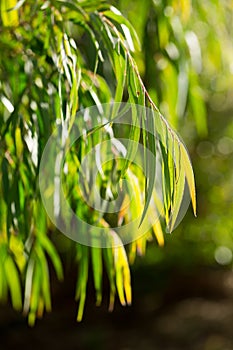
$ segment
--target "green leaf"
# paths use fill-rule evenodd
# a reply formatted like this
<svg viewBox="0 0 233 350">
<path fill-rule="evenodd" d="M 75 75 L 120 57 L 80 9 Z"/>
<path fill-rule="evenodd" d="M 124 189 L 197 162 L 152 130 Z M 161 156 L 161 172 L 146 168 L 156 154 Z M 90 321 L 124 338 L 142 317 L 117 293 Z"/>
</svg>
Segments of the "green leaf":
<svg viewBox="0 0 233 350">
<path fill-rule="evenodd" d="M 40 243 L 45 250 L 49 256 L 52 262 L 56 272 L 58 278 L 61 282 L 63 279 L 63 269 L 62 265 L 61 260 L 53 244 L 48 237 L 42 234 L 41 233 L 38 237 L 38 239 Z"/>
<path fill-rule="evenodd" d="M 9 200 L 9 181 L 8 172 L 9 164 L 6 158 L 4 157 L 2 161 L 2 189 L 4 198 L 6 202 L 7 204 Z"/>
<path fill-rule="evenodd" d="M 4 261 L 6 257 L 7 253 L 7 246 L 2 244 L 0 244 L 0 300 L 3 300 L 1 301 L 6 302 L 7 300 L 7 294 L 8 290 L 7 285 L 7 281 L 4 266 Z"/>
<path fill-rule="evenodd" d="M 185 184 L 185 173 L 183 165 L 181 162 L 181 144 L 180 144 L 176 142 L 174 147 L 175 161 L 176 171 L 175 182 L 174 197 L 171 209 L 171 213 L 170 217 L 169 228 L 170 232 L 173 230 L 177 221 L 184 194 Z"/>
<path fill-rule="evenodd" d="M 121 54 L 119 56 L 114 50 L 113 58 L 114 56 L 114 61 L 115 75 L 117 80 L 116 83 L 117 83 L 114 100 L 116 102 L 121 102 L 122 100 L 125 85 L 127 73 L 127 69 L 128 61 L 127 56 L 126 54 L 124 58 Z M 116 112 L 112 114 L 116 116 Z"/>
<path fill-rule="evenodd" d="M 162 181 L 163 197 L 165 212 L 165 218 L 167 225 L 169 221 L 169 214 L 171 203 L 171 198 L 170 181 L 170 177 L 168 159 L 168 151 L 166 143 L 165 146 L 160 140 L 160 147 L 162 159 Z"/>
<path fill-rule="evenodd" d="M 22 306 L 22 300 L 21 287 L 19 275 L 18 271 L 12 258 L 9 254 L 5 259 L 4 266 L 5 274 L 8 286 L 10 291 L 12 303 L 13 307 L 17 310 L 21 310 Z"/>
<path fill-rule="evenodd" d="M 123 245 L 122 244 L 120 239 L 117 235 L 112 229 L 111 232 L 113 239 L 115 245 L 118 245 L 118 247 L 113 249 L 114 257 L 114 261 L 116 277 L 116 285 L 119 298 L 120 302 L 124 307 L 126 303 L 130 306 L 132 297 L 131 292 L 130 273 L 127 256 Z"/>
<path fill-rule="evenodd" d="M 188 185 L 191 198 L 194 215 L 196 216 L 196 199 L 195 182 L 194 175 L 190 159 L 184 144 L 181 143 L 180 145 L 181 159 L 182 165 L 183 165 Z"/>
<path fill-rule="evenodd" d="M 147 141 L 146 145 L 144 145 L 149 151 L 147 156 L 147 160 L 146 165 L 147 165 L 146 172 L 146 178 L 147 176 L 146 182 L 147 188 L 145 188 L 145 204 L 143 212 L 141 217 L 140 224 L 141 225 L 144 219 L 147 212 L 154 189 L 156 173 L 156 145 L 157 143 L 155 125 L 154 118 L 154 114 L 152 113 L 147 113 L 146 120 L 147 125 L 148 123 Z"/>
<path fill-rule="evenodd" d="M 33 276 L 31 293 L 30 304 L 30 309 L 28 317 L 28 322 L 30 326 L 34 326 L 36 318 L 37 309 L 38 309 L 40 295 L 41 289 L 41 281 L 42 273 L 40 263 L 37 261 L 35 261 L 35 266 L 33 272 Z"/>
<path fill-rule="evenodd" d="M 141 131 L 140 125 L 141 121 L 141 116 L 139 115 L 137 106 L 135 104 L 135 96 L 137 93 L 137 89 L 135 86 L 135 79 L 138 79 L 133 75 L 135 74 L 133 70 L 129 66 L 128 83 L 129 101 L 131 104 L 131 109 L 130 107 L 131 115 L 131 122 L 130 133 L 128 138 L 127 149 L 127 153 L 125 157 L 125 161 L 121 170 L 121 177 L 124 177 L 127 170 L 129 166 L 134 160 L 137 153 L 138 145 L 140 137 Z"/>
<path fill-rule="evenodd" d="M 37 244 L 36 249 L 35 247 L 38 258 L 38 263 L 40 263 L 41 267 L 41 273 L 42 271 L 41 277 L 42 279 L 41 284 L 42 292 L 45 304 L 46 312 L 51 311 L 51 300 L 50 289 L 49 272 L 47 260 L 45 255 L 41 247 Z"/>
<path fill-rule="evenodd" d="M 103 256 L 107 273 L 109 281 L 110 287 L 110 294 L 109 307 L 109 311 L 112 311 L 114 306 L 115 296 L 116 291 L 115 282 L 115 278 L 114 261 L 113 252 L 111 248 L 107 248 L 103 249 Z"/>
<path fill-rule="evenodd" d="M 129 47 L 133 52 L 134 50 L 134 45 L 137 51 L 141 49 L 139 40 L 137 34 L 135 30 L 128 20 L 123 16 L 119 10 L 112 6 L 110 8 L 111 11 L 104 11 L 103 14 L 107 17 L 113 20 L 120 25 L 124 33 L 125 37 L 128 42 Z"/>
<path fill-rule="evenodd" d="M 77 321 L 79 322 L 82 320 L 84 308 L 86 297 L 86 291 L 88 276 L 88 269 L 89 263 L 88 246 L 78 245 L 79 259 L 79 273 L 77 282 L 75 299 L 78 300 L 79 298 L 79 304 L 77 316 Z"/>
<path fill-rule="evenodd" d="M 31 298 L 33 281 L 33 277 L 35 265 L 35 258 L 31 255 L 28 262 L 26 271 L 25 282 L 24 302 L 23 311 L 26 315 L 29 312 L 30 308 Z"/>
<path fill-rule="evenodd" d="M 102 249 L 100 248 L 91 247 L 92 265 L 94 281 L 94 284 L 96 292 L 96 304 L 98 307 L 101 303 L 102 297 L 102 275 L 103 273 L 102 268 L 103 270 L 102 263 Z"/>
</svg>

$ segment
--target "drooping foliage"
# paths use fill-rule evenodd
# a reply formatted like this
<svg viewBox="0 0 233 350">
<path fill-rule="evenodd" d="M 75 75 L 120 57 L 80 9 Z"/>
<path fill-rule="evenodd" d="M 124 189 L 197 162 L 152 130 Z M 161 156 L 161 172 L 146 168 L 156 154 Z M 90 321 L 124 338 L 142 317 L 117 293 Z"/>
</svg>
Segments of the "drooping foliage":
<svg viewBox="0 0 233 350">
<path fill-rule="evenodd" d="M 140 76 L 133 54 L 140 46 L 135 30 L 126 18 L 114 7 L 102 1 L 91 0 L 83 1 L 63 1 L 53 0 L 45 2 L 41 0 L 11 1 L 3 0 L 1 6 L 0 49 L 0 109 L 1 149 L 0 162 L 1 166 L 0 229 L 0 299 L 4 301 L 10 292 L 13 307 L 28 314 L 29 325 L 34 325 L 36 317 L 51 309 L 49 259 L 59 280 L 63 280 L 63 263 L 53 235 L 59 235 L 46 214 L 41 201 L 38 180 L 41 159 L 47 140 L 59 124 L 68 138 L 77 117 L 77 112 L 93 105 L 100 106 L 104 103 L 125 102 L 143 107 L 148 113 L 137 113 L 137 108 L 131 107 L 131 118 L 130 127 L 123 130 L 123 136 L 129 140 L 125 159 L 118 161 L 116 156 L 106 163 L 98 184 L 103 197 L 109 199 L 113 198 L 119 181 L 125 179 L 130 182 L 134 194 L 132 198 L 123 197 L 120 211 L 114 216 L 97 213 L 83 203 L 80 191 L 78 171 L 85 155 L 94 147 L 119 131 L 110 122 L 107 128 L 98 128 L 84 134 L 70 150 L 60 176 L 66 177 L 64 187 L 72 209 L 91 224 L 114 228 L 109 232 L 117 247 L 100 249 L 65 241 L 66 253 L 71 255 L 78 268 L 76 298 L 80 302 L 76 319 L 81 321 L 85 303 L 87 282 L 91 264 L 96 294 L 96 304 L 101 304 L 103 268 L 107 272 L 110 288 L 109 309 L 113 308 L 116 291 L 122 305 L 131 304 L 131 287 L 128 260 L 133 263 L 136 253 L 144 254 L 147 241 L 157 237 L 158 244 L 163 245 L 163 232 L 166 226 L 170 232 L 176 226 L 186 185 L 189 191 L 194 211 L 196 214 L 196 203 L 193 171 L 185 146 L 163 117 L 148 93 Z M 126 249 L 114 229 L 115 220 L 120 227 L 139 217 L 142 224 L 147 214 L 158 210 L 161 218 L 153 223 L 150 231 L 129 244 Z M 146 170 L 146 178 L 130 160 L 136 157 L 138 144 L 141 144 L 156 157 L 148 158 L 145 152 L 144 166 Z M 163 202 L 159 200 L 154 187 L 156 180 L 156 159 L 160 160 Z M 116 103 L 112 110 L 112 121 L 119 111 Z M 91 189 L 87 183 L 87 193 L 91 194 Z M 94 158 L 94 166 L 99 166 Z"/>
</svg>

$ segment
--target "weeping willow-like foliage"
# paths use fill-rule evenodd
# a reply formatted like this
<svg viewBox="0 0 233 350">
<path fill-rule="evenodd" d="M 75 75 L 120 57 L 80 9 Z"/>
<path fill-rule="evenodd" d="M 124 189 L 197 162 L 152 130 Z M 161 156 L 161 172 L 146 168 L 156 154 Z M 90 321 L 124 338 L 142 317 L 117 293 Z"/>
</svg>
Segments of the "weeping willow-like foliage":
<svg viewBox="0 0 233 350">
<path fill-rule="evenodd" d="M 76 1 L 39 0 L 13 1 L 3 0 L 1 6 L 0 49 L 0 114 L 1 146 L 0 163 L 1 167 L 0 226 L 0 300 L 6 301 L 9 292 L 14 308 L 27 314 L 30 326 L 34 324 L 36 318 L 51 310 L 49 259 L 59 280 L 63 280 L 63 265 L 53 235 L 56 230 L 46 215 L 40 198 L 38 180 L 41 157 L 47 141 L 58 124 L 71 132 L 77 116 L 77 112 L 89 106 L 123 101 L 146 108 L 150 112 L 138 114 L 136 108 L 131 107 L 131 126 L 123 131 L 124 136 L 130 140 L 125 159 L 118 161 L 114 158 L 104 166 L 98 185 L 103 197 L 113 197 L 119 180 L 124 179 L 130 182 L 134 195 L 130 203 L 127 194 L 123 197 L 120 211 L 114 216 L 97 213 L 83 203 L 80 191 L 78 170 L 83 158 L 95 145 L 109 139 L 109 134 L 120 132 L 109 123 L 109 128 L 95 129 L 83 135 L 71 149 L 66 159 L 67 167 L 62 173 L 66 178 L 64 189 L 70 204 L 75 213 L 90 223 L 103 227 L 120 226 L 139 216 L 141 224 L 148 214 L 158 211 L 162 218 L 151 225 L 151 230 L 125 248 L 113 228 L 110 232 L 110 237 L 116 243 L 114 248 L 89 247 L 69 242 L 67 252 L 78 266 L 78 273 L 75 297 L 79 302 L 77 321 L 82 319 L 85 302 L 88 277 L 91 266 L 96 294 L 96 305 L 101 304 L 103 268 L 107 272 L 110 287 L 109 310 L 113 308 L 116 292 L 122 305 L 131 304 L 131 287 L 128 260 L 133 263 L 136 253 L 144 254 L 147 241 L 155 237 L 160 245 L 164 244 L 163 233 L 166 226 L 170 231 L 176 226 L 186 185 L 189 191 L 194 211 L 196 214 L 195 184 L 191 164 L 185 147 L 177 135 L 170 127 L 150 97 L 140 77 L 132 52 L 141 47 L 134 29 L 116 8 L 98 0 Z M 139 143 L 156 156 L 149 159 L 145 154 L 146 179 L 130 160 L 136 158 Z M 161 165 L 163 204 L 159 202 L 154 187 L 156 179 L 156 160 L 159 156 Z M 112 111 L 112 118 L 118 114 L 117 103 Z M 87 194 L 92 194 L 87 183 Z"/>
</svg>

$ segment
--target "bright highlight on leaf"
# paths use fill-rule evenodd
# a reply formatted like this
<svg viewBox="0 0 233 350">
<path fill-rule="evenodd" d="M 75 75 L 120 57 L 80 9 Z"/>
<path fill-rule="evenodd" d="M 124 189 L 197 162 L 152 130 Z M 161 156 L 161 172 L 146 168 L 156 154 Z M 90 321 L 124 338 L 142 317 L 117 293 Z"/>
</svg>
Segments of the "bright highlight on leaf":
<svg viewBox="0 0 233 350">
<path fill-rule="evenodd" d="M 14 9 L 17 3 L 17 0 L 1 0 L 1 9 L 0 7 L 1 13 L 0 11 L 2 20 L 4 26 L 18 26 L 19 22 L 18 14 L 17 10 Z"/>
</svg>

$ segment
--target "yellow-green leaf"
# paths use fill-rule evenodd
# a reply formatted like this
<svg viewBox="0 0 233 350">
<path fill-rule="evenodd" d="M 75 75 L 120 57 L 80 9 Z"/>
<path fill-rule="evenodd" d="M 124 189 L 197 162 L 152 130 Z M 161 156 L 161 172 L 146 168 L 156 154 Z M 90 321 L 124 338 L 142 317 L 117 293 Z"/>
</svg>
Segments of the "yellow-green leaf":
<svg viewBox="0 0 233 350">
<path fill-rule="evenodd" d="M 1 15 L 2 21 L 4 26 L 17 26 L 19 22 L 18 14 L 17 10 L 12 10 L 16 5 L 17 4 L 17 0 L 1 0 Z"/>
<path fill-rule="evenodd" d="M 188 185 L 191 198 L 194 215 L 196 216 L 196 197 L 195 182 L 194 175 L 190 159 L 186 149 L 184 145 L 181 142 L 180 146 L 181 158 L 182 165 L 183 165 Z"/>
<path fill-rule="evenodd" d="M 22 307 L 22 300 L 21 287 L 19 275 L 18 271 L 12 258 L 9 254 L 5 259 L 4 267 L 6 278 L 9 288 L 13 307 L 17 310 L 20 310 Z"/>
</svg>

